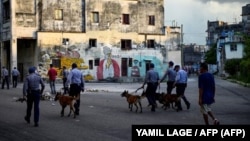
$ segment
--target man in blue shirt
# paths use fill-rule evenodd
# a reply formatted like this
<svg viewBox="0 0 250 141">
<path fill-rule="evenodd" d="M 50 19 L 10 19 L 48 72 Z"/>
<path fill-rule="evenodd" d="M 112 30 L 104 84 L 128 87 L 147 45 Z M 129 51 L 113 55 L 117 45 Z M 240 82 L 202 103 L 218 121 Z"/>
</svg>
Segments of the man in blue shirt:
<svg viewBox="0 0 250 141">
<path fill-rule="evenodd" d="M 30 123 L 31 112 L 32 110 L 33 104 L 34 102 L 34 126 L 37 127 L 38 127 L 39 118 L 40 112 L 39 108 L 40 98 L 41 94 L 42 94 L 45 87 L 45 85 L 41 77 L 35 73 L 35 69 L 34 67 L 30 67 L 29 70 L 29 74 L 26 78 L 23 85 L 23 96 L 26 97 L 27 97 L 27 107 L 25 119 L 27 123 Z M 41 85 L 41 90 L 39 86 L 39 85 Z"/>
<path fill-rule="evenodd" d="M 181 97 L 184 101 L 187 107 L 188 110 L 190 107 L 190 103 L 187 99 L 184 94 L 185 92 L 185 90 L 187 86 L 187 78 L 188 80 L 187 72 L 184 70 L 179 68 L 181 67 L 178 65 L 176 65 L 174 69 L 175 69 L 177 73 L 176 76 L 175 82 L 174 84 L 176 87 L 176 91 L 177 95 Z M 182 109 L 181 102 L 180 100 L 177 104 L 177 111 L 181 111 Z"/>
<path fill-rule="evenodd" d="M 2 69 L 2 75 L 1 73 L 2 79 L 2 89 L 4 89 L 5 82 L 7 85 L 7 89 L 9 89 L 9 73 L 7 69 L 3 66 Z"/>
<path fill-rule="evenodd" d="M 168 77 L 167 84 L 167 94 L 171 94 L 173 87 L 174 89 L 173 85 L 175 81 L 176 75 L 176 73 L 173 67 L 174 65 L 175 64 L 171 61 L 167 64 L 169 64 L 168 68 L 164 75 L 160 80 L 159 83 L 160 83 L 167 77 Z"/>
<path fill-rule="evenodd" d="M 16 88 L 17 86 L 18 77 L 20 74 L 16 67 L 14 67 L 14 69 L 12 71 L 12 76 L 13 88 Z"/>
<path fill-rule="evenodd" d="M 77 67 L 77 64 L 75 63 L 72 64 L 72 69 L 69 74 L 67 80 L 67 84 L 70 84 L 70 88 L 69 93 L 70 96 L 76 97 L 76 102 L 74 106 L 75 108 L 75 114 L 78 115 L 79 115 L 80 99 L 80 92 L 83 91 L 84 91 L 84 81 L 82 73 Z"/>
<path fill-rule="evenodd" d="M 144 82 L 142 86 L 143 89 L 144 87 L 144 85 L 147 84 L 146 92 L 146 96 L 150 105 L 152 106 L 151 109 L 152 112 L 154 112 L 156 107 L 156 91 L 158 86 L 159 76 L 158 71 L 157 73 L 154 69 L 154 64 L 152 63 L 150 63 L 150 68 L 147 72 Z"/>
<path fill-rule="evenodd" d="M 200 66 L 200 73 L 201 73 L 198 78 L 199 96 L 199 103 L 201 112 L 203 115 L 204 120 L 206 125 L 209 125 L 208 117 L 210 116 L 214 122 L 214 125 L 219 125 L 219 121 L 215 118 L 212 112 L 211 105 L 216 101 L 214 100 L 215 94 L 215 83 L 214 76 L 210 73 L 208 71 L 208 67 L 206 63 L 201 63 Z"/>
</svg>

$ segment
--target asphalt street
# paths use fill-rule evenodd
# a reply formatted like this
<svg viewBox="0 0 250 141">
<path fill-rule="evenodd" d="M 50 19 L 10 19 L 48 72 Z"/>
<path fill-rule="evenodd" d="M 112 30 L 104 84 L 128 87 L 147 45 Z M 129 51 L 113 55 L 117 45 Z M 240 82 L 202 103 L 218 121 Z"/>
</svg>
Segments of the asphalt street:
<svg viewBox="0 0 250 141">
<path fill-rule="evenodd" d="M 183 102 L 183 111 L 177 112 L 172 109 L 163 110 L 161 107 L 157 107 L 156 112 L 151 112 L 146 99 L 142 99 L 142 103 L 143 113 L 130 112 L 125 98 L 121 97 L 121 94 L 125 89 L 134 94 L 141 94 L 142 89 L 135 93 L 138 88 L 141 87 L 142 83 L 85 83 L 85 91 L 81 93 L 81 98 L 80 115 L 73 119 L 73 117 L 60 117 L 60 112 L 61 108 L 58 102 L 52 101 L 41 101 L 40 106 L 41 113 L 40 118 L 40 123 L 38 129 L 32 126 L 33 122 L 29 125 L 23 120 L 27 104 L 19 102 L 15 102 L 17 98 L 22 97 L 22 83 L 19 83 L 17 88 L 4 89 L 0 89 L 0 141 L 10 141 L 14 140 L 23 141 L 56 141 L 60 140 L 69 141 L 77 141 L 81 140 L 92 141 L 126 141 L 131 140 L 131 126 L 136 124 L 139 125 L 145 125 L 149 124 L 154 125 L 205 125 L 198 107 L 198 90 L 197 77 L 193 76 L 188 79 L 188 85 L 185 94 L 191 104 L 191 108 L 187 110 Z M 216 77 L 216 101 L 213 106 L 213 110 L 216 116 L 220 121 L 221 125 L 250 125 L 250 88 L 248 88 Z M 166 83 L 162 82 L 157 92 L 166 92 Z M 63 84 L 59 83 L 55 85 L 57 90 L 61 90 Z M 45 92 L 50 92 L 50 88 L 48 83 L 46 83 Z M 172 92 L 175 93 L 175 88 Z M 66 108 L 66 113 L 69 111 Z"/>
</svg>

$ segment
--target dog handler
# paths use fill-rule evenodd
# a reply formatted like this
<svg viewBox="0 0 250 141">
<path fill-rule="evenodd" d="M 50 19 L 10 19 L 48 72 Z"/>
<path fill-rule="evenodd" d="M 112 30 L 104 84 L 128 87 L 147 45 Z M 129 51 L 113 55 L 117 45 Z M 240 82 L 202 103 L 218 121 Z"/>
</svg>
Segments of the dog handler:
<svg viewBox="0 0 250 141">
<path fill-rule="evenodd" d="M 152 63 L 150 63 L 150 68 L 147 72 L 144 82 L 142 86 L 143 89 L 144 87 L 144 85 L 147 84 L 146 93 L 147 95 L 146 96 L 148 100 L 150 105 L 152 105 L 151 110 L 153 112 L 155 111 L 156 105 L 156 91 L 158 86 L 159 76 L 158 72 L 154 70 L 154 64 Z"/>
<path fill-rule="evenodd" d="M 167 78 L 165 77 L 168 77 L 167 84 L 167 94 L 171 94 L 174 87 L 173 88 L 174 81 L 175 83 L 176 73 L 173 67 L 174 65 L 175 64 L 171 61 L 167 64 L 169 65 L 168 68 L 162 78 L 160 79 L 159 84 L 165 79 Z"/>
<path fill-rule="evenodd" d="M 39 123 L 39 113 L 40 115 L 39 107 L 40 97 L 43 92 L 45 85 L 42 79 L 39 75 L 35 74 L 35 69 L 34 67 L 30 67 L 29 70 L 29 74 L 26 78 L 23 87 L 23 95 L 26 99 L 27 97 L 27 106 L 26 115 L 24 118 L 27 123 L 30 123 L 31 112 L 33 104 L 34 102 L 34 126 L 37 127 L 39 126 L 38 121 Z M 39 85 L 41 85 L 41 90 L 39 86 Z"/>
<path fill-rule="evenodd" d="M 69 74 L 67 80 L 67 84 L 71 84 L 70 85 L 69 95 L 77 98 L 76 101 L 75 105 L 74 103 L 75 110 L 75 114 L 78 115 L 79 115 L 80 99 L 80 92 L 83 91 L 84 91 L 84 81 L 82 73 L 77 67 L 77 64 L 75 63 L 72 64 L 72 69 Z"/>
</svg>

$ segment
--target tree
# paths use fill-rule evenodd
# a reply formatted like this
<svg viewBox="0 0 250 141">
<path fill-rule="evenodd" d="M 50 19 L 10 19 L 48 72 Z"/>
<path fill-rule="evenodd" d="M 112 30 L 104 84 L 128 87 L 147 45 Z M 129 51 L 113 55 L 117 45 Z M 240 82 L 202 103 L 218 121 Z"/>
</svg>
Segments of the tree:
<svg viewBox="0 0 250 141">
<path fill-rule="evenodd" d="M 217 64 L 216 49 L 216 44 L 212 45 L 212 46 L 205 54 L 205 62 L 209 64 Z"/>
</svg>

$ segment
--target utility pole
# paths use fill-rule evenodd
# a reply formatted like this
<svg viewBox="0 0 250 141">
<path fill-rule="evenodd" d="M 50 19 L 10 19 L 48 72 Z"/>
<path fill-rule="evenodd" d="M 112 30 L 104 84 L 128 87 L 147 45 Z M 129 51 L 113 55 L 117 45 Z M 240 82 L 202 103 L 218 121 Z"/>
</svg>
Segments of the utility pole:
<svg viewBox="0 0 250 141">
<path fill-rule="evenodd" d="M 184 55 L 183 51 L 184 53 L 183 46 L 183 26 L 181 23 L 181 27 L 180 40 L 181 54 L 181 65 L 183 68 L 184 64 Z"/>
</svg>

